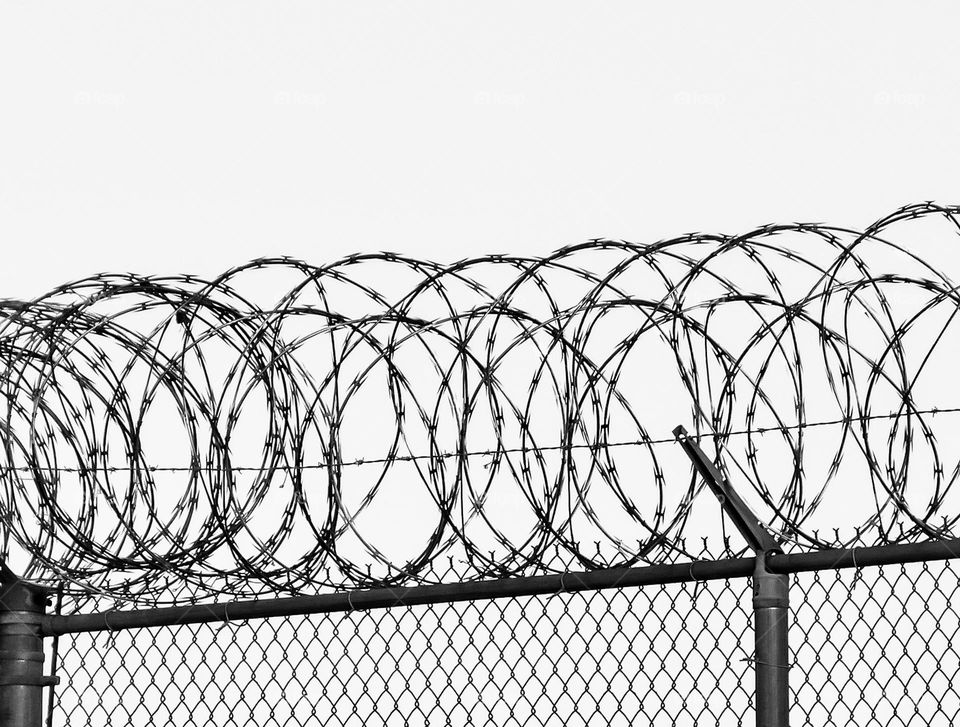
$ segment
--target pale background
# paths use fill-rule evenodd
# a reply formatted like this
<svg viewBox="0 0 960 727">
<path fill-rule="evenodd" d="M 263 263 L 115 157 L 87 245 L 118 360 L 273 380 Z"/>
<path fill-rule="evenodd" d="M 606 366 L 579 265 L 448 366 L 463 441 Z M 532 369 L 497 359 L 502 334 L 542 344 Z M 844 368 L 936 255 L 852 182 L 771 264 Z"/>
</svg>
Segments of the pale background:
<svg viewBox="0 0 960 727">
<path fill-rule="evenodd" d="M 955 40 L 960 11 L 953 3 L 815 2 L 773 8 L 765 3 L 399 3 L 237 2 L 43 3 L 3 2 L 0 17 L 0 296 L 31 297 L 55 284 L 103 270 L 214 275 L 230 265 L 264 254 L 289 254 L 320 263 L 349 252 L 388 249 L 447 261 L 482 252 L 542 253 L 598 235 L 647 242 L 691 231 L 739 232 L 761 223 L 801 220 L 860 227 L 910 201 L 956 202 L 960 144 L 960 45 Z"/>
<path fill-rule="evenodd" d="M 287 254 L 319 265 L 353 252 L 391 250 L 445 262 L 496 251 L 538 255 L 597 236 L 648 242 L 692 231 L 737 233 L 768 222 L 818 221 L 860 229 L 910 201 L 958 202 L 960 67 L 956 6 L 814 3 L 773 13 L 762 3 L 726 7 L 688 3 L 655 8 L 629 3 L 581 4 L 349 3 L 108 3 L 83 5 L 7 2 L 0 23 L 0 233 L 5 254 L 0 270 L 0 297 L 33 298 L 54 285 L 103 271 L 212 276 L 255 257 Z M 955 278 L 960 277 L 960 253 L 952 237 L 936 235 L 917 250 Z M 687 416 L 666 389 L 638 393 L 663 401 L 660 435 Z M 838 487 L 837 517 L 864 493 Z M 418 503 L 408 498 L 390 506 L 422 518 Z M 156 454 L 157 464 L 185 463 Z M 935 404 L 943 408 L 956 404 L 946 395 Z"/>
<path fill-rule="evenodd" d="M 693 231 L 737 233 L 766 222 L 819 221 L 857 228 L 916 200 L 960 203 L 960 44 L 956 43 L 960 8 L 953 3 L 809 2 L 799 5 L 683 3 L 589 3 L 37 2 L 0 2 L 0 297 L 32 298 L 63 282 L 103 271 L 213 275 L 256 256 L 288 254 L 319 264 L 356 251 L 392 250 L 442 261 L 495 251 L 537 255 L 592 237 L 610 237 L 645 242 Z M 136 696 L 155 674 L 119 672 L 118 685 L 138 684 L 134 691 L 101 691 L 118 668 L 105 657 L 106 674 L 79 670 L 97 654 L 82 638 L 65 645 L 61 710 L 78 704 L 137 707 Z M 178 706 L 178 680 L 161 676 L 145 700 Z M 929 249 L 953 275 L 960 279 L 960 251 Z M 250 646 L 243 626 L 210 637 Z M 194 668 L 191 657 L 162 652 L 174 669 Z M 200 667 L 199 683 L 215 692 L 219 679 Z M 225 651 L 221 666 L 243 662 L 237 651 Z M 127 668 L 137 670 L 136 652 L 125 653 Z M 95 711 L 89 723 L 108 721 Z"/>
</svg>

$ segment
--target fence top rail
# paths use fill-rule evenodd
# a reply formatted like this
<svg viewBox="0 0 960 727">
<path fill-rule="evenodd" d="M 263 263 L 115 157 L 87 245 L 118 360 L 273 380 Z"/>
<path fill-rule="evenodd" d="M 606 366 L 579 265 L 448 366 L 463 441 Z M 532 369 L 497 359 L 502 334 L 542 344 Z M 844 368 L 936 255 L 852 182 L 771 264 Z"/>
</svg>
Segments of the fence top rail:
<svg viewBox="0 0 960 727">
<path fill-rule="evenodd" d="M 755 564 L 755 558 L 743 557 L 657 565 L 434 585 L 369 589 L 307 596 L 237 601 L 124 611 L 104 611 L 84 614 L 44 616 L 41 630 L 46 636 L 95 631 L 108 631 L 326 613 L 361 611 L 386 608 L 514 597 L 537 596 L 608 589 L 729 579 L 752 576 Z M 780 573 L 795 573 L 944 560 L 960 557 L 960 538 L 940 541 L 787 554 L 769 554 L 765 556 L 768 569 Z"/>
</svg>

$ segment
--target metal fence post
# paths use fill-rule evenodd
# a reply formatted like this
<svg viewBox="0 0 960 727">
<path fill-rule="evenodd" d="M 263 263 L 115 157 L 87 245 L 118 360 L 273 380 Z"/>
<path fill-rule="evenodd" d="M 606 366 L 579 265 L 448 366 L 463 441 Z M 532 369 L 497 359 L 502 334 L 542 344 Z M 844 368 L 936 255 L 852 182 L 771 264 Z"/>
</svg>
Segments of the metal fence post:
<svg viewBox="0 0 960 727">
<path fill-rule="evenodd" d="M 53 684 L 53 678 L 44 676 L 44 653 L 40 628 L 48 598 L 44 590 L 19 580 L 0 583 L 0 727 L 42 727 L 43 719 L 42 699 L 44 686 Z"/>
<path fill-rule="evenodd" d="M 756 723 L 758 727 L 787 727 L 789 722 L 789 649 L 788 645 L 789 627 L 789 575 L 769 572 L 766 563 L 766 553 L 757 554 L 753 582 L 754 629 L 755 633 Z"/>
<path fill-rule="evenodd" d="M 789 613 L 789 575 L 773 573 L 767 567 L 767 556 L 781 552 L 780 545 L 746 504 L 718 468 L 689 436 L 683 426 L 677 426 L 674 434 L 697 471 L 717 498 L 723 510 L 755 553 L 755 564 L 753 578 L 753 599 L 755 648 L 754 659 L 756 682 L 755 705 L 757 727 L 789 727 L 789 660 L 788 637 Z"/>
</svg>

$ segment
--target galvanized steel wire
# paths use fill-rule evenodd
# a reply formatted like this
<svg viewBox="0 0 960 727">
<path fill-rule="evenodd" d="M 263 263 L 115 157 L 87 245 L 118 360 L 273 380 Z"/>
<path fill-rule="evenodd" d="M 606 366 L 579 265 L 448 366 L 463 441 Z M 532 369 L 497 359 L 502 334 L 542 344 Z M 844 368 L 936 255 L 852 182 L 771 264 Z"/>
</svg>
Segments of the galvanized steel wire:
<svg viewBox="0 0 960 727">
<path fill-rule="evenodd" d="M 283 257 L 255 260 L 214 278 L 102 274 L 62 286 L 29 302 L 0 302 L 0 383 L 4 397 L 0 530 L 4 552 L 26 577 L 128 602 L 164 602 L 175 583 L 201 598 L 219 594 L 295 593 L 429 581 L 447 560 L 465 563 L 469 579 L 558 571 L 570 562 L 584 569 L 667 561 L 688 552 L 684 540 L 701 485 L 670 441 L 670 425 L 682 422 L 715 445 L 717 457 L 778 536 L 802 549 L 924 540 L 952 535 L 959 515 L 956 456 L 940 446 L 938 427 L 959 400 L 938 376 L 956 348 L 960 295 L 951 280 L 910 246 L 913 231 L 936 225 L 938 245 L 956 245 L 960 208 L 924 203 L 903 208 L 863 230 L 808 224 L 768 225 L 742 235 L 692 234 L 651 244 L 595 239 L 540 258 L 490 254 L 445 265 L 386 252 L 355 255 L 321 266 Z M 853 498 L 856 507 L 837 513 L 837 492 Z"/>
</svg>

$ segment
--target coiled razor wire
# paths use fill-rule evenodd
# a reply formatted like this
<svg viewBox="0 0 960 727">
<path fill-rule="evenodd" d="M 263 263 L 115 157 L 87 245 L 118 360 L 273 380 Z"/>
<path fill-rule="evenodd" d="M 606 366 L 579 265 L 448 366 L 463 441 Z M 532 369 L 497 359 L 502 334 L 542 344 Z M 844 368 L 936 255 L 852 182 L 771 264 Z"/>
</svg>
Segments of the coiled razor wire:
<svg viewBox="0 0 960 727">
<path fill-rule="evenodd" d="M 950 536 L 960 514 L 957 459 L 955 417 L 959 292 L 946 275 L 924 260 L 920 247 L 942 252 L 956 245 L 960 207 L 909 205 L 862 231 L 812 224 L 771 225 L 737 236 L 694 234 L 652 244 L 593 239 L 539 258 L 492 254 L 444 265 L 391 253 L 360 254 L 319 266 L 288 258 L 257 259 L 212 279 L 103 274 L 62 286 L 30 302 L 1 302 L 0 343 L 4 413 L 1 509 L 3 557 L 25 577 L 125 601 L 162 602 L 176 583 L 197 597 L 221 594 L 287 593 L 425 582 L 456 558 L 472 579 L 547 572 L 574 563 L 586 569 L 666 561 L 686 554 L 685 540 L 717 527 L 717 512 L 669 433 L 680 422 L 700 438 L 773 531 L 795 548 L 900 542 Z"/>
</svg>

